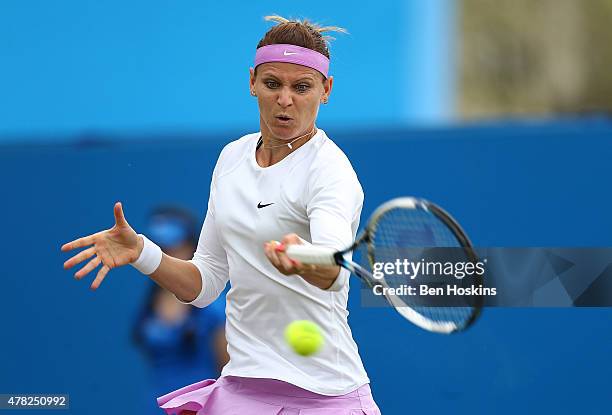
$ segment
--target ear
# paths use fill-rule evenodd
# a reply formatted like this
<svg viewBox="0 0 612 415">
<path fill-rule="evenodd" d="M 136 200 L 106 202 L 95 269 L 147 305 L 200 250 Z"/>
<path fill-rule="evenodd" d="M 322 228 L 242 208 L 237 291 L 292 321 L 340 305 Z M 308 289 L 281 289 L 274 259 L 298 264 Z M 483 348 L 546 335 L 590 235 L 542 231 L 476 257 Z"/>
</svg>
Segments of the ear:
<svg viewBox="0 0 612 415">
<path fill-rule="evenodd" d="M 322 97 L 321 96 L 322 101 L 326 101 L 329 100 L 329 97 L 332 91 L 333 83 L 334 79 L 332 75 L 324 81 L 324 93 Z"/>
<path fill-rule="evenodd" d="M 254 68 L 250 67 L 249 70 L 249 91 L 250 93 L 254 91 L 255 83 L 255 75 Z"/>
</svg>

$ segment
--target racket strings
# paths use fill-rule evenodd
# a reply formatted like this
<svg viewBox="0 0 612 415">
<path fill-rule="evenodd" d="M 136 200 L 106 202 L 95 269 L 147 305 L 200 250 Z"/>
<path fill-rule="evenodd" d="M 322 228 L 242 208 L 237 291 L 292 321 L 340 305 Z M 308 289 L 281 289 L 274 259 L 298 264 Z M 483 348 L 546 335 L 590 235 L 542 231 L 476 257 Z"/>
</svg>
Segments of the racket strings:
<svg viewBox="0 0 612 415">
<path fill-rule="evenodd" d="M 453 232 L 438 217 L 426 210 L 418 209 L 394 208 L 384 213 L 375 224 L 369 246 L 360 247 L 359 258 L 362 266 L 368 266 L 376 276 L 384 273 L 384 281 L 389 288 L 396 289 L 392 303 L 397 306 L 409 307 L 432 324 L 462 326 L 466 324 L 474 313 L 474 309 L 466 299 L 454 298 L 450 304 L 446 289 L 449 279 L 448 275 L 442 282 L 440 278 L 433 280 L 430 276 L 418 275 L 414 276 L 414 269 L 403 265 L 407 262 L 422 262 L 421 270 L 425 270 L 425 260 L 437 265 L 450 261 L 469 261 L 464 249 L 444 250 L 452 252 L 452 258 L 440 257 L 440 250 L 436 250 L 438 258 L 429 248 L 436 247 L 461 248 L 461 244 Z M 441 289 L 434 295 L 419 295 L 423 283 L 430 289 Z M 393 267 L 389 266 L 385 269 L 378 264 L 397 264 L 401 265 Z M 412 293 L 407 292 L 408 287 L 414 287 Z M 398 309 L 403 315 L 408 311 Z M 463 281 L 457 280 L 458 284 L 463 285 Z M 450 276 L 451 283 L 454 277 Z"/>
</svg>

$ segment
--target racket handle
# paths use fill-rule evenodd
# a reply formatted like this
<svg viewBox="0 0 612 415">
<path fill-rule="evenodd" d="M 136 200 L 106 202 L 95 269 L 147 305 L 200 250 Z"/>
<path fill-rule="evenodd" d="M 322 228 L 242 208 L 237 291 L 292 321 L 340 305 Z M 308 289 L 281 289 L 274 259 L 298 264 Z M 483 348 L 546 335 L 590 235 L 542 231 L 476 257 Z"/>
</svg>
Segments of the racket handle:
<svg viewBox="0 0 612 415">
<path fill-rule="evenodd" d="M 305 264 L 322 265 L 337 265 L 334 256 L 337 251 L 331 248 L 304 244 L 300 245 L 296 244 L 287 245 L 286 253 L 291 259 L 297 260 Z"/>
</svg>

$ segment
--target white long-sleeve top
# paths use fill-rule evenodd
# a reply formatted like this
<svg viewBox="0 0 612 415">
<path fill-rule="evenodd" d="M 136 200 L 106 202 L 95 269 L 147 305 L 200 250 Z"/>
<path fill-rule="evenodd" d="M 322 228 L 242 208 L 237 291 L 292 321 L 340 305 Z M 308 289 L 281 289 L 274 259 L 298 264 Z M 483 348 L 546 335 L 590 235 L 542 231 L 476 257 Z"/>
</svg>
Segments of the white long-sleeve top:
<svg viewBox="0 0 612 415">
<path fill-rule="evenodd" d="M 278 272 L 265 256 L 263 246 L 265 241 L 280 240 L 286 234 L 295 233 L 312 244 L 342 249 L 350 245 L 355 238 L 363 202 L 363 191 L 351 164 L 343 152 L 319 129 L 314 137 L 276 164 L 263 168 L 258 165 L 255 154 L 260 133 L 250 134 L 228 144 L 222 151 L 213 172 L 208 209 L 193 260 L 202 277 L 202 291 L 191 304 L 203 308 L 216 299 L 229 279 L 231 287 L 227 294 L 226 331 L 230 361 L 223 369 L 222 375 L 278 379 L 319 394 L 338 395 L 348 393 L 369 382 L 347 321 L 347 309 L 349 272 L 343 269 L 333 286 L 328 291 L 317 288 L 296 275 L 286 276 Z M 312 320 L 321 327 L 325 342 L 318 354 L 308 357 L 298 356 L 284 340 L 284 330 L 293 320 Z"/>
</svg>

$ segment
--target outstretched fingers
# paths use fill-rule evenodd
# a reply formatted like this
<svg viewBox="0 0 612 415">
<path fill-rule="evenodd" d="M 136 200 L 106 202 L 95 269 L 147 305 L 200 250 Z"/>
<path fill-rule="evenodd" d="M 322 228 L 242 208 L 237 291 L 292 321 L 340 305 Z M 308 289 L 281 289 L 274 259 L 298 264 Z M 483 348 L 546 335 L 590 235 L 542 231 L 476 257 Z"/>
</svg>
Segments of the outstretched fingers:
<svg viewBox="0 0 612 415">
<path fill-rule="evenodd" d="M 80 238 L 65 244 L 61 247 L 61 251 L 65 251 L 64 252 L 78 248 L 89 246 L 94 244 L 94 238 L 95 234 Z"/>
<path fill-rule="evenodd" d="M 64 263 L 64 269 L 68 269 L 80 263 L 94 255 L 95 255 L 96 251 L 95 247 L 93 246 L 89 248 L 88 249 L 81 252 L 71 258 Z"/>
<path fill-rule="evenodd" d="M 101 262 L 101 258 L 97 256 L 90 260 L 89 263 L 77 272 L 75 273 L 75 277 L 76 279 L 80 279 L 82 278 L 97 267 Z"/>
<path fill-rule="evenodd" d="M 107 265 L 103 265 L 101 269 L 99 270 L 97 275 L 90 288 L 95 291 L 100 285 L 110 270 L 110 269 Z"/>
</svg>

